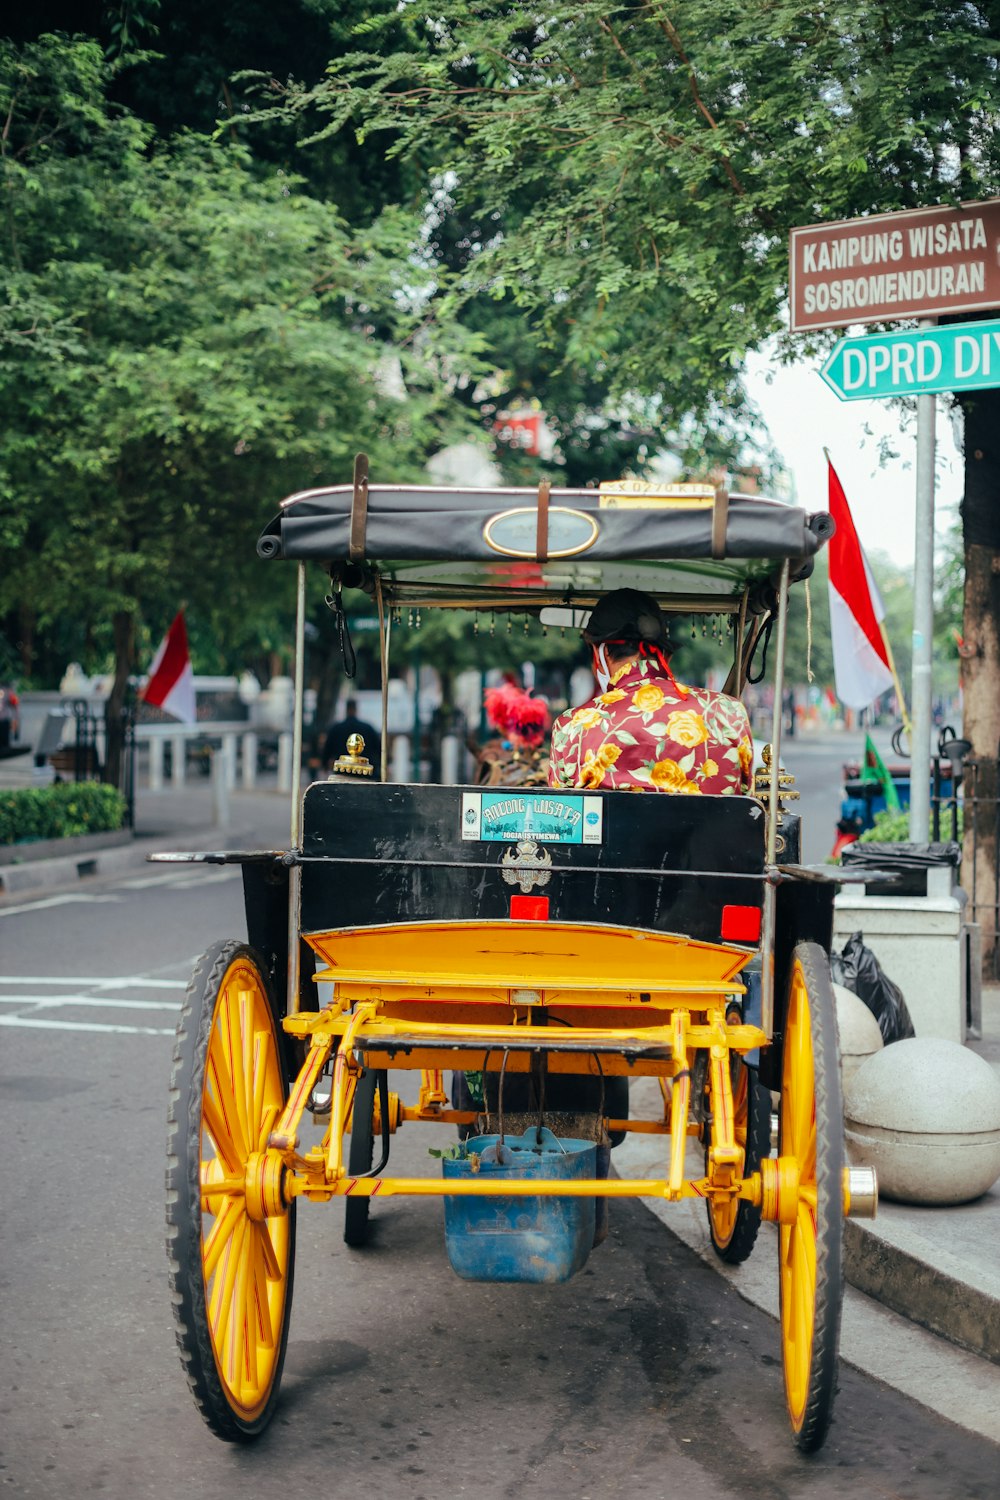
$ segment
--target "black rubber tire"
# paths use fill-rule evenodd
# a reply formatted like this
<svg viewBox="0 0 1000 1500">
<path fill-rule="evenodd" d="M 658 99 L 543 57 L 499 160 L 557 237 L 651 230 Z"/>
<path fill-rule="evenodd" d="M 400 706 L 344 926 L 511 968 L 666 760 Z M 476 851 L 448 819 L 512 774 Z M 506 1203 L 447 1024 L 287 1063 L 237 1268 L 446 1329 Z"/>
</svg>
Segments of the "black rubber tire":
<svg viewBox="0 0 1000 1500">
<path fill-rule="evenodd" d="M 743 1176 L 747 1177 L 758 1171 L 762 1159 L 769 1155 L 771 1136 L 771 1094 L 758 1083 L 756 1067 L 748 1066 L 738 1054 L 734 1058 L 734 1091 L 740 1087 L 740 1074 L 745 1074 L 747 1093 L 747 1130 Z M 761 1208 L 745 1200 L 739 1200 L 734 1222 L 728 1237 L 720 1235 L 712 1213 L 711 1202 L 706 1204 L 711 1242 L 715 1253 L 723 1262 L 733 1265 L 743 1263 L 753 1251 L 761 1224 Z"/>
<path fill-rule="evenodd" d="M 214 944 L 197 960 L 177 1024 L 170 1085 L 167 1137 L 167 1254 L 178 1349 L 192 1394 L 207 1425 L 223 1440 L 240 1443 L 252 1441 L 264 1431 L 274 1414 L 286 1350 L 292 1297 L 295 1252 L 296 1202 L 289 1207 L 288 1263 L 275 1367 L 266 1406 L 253 1421 L 245 1421 L 230 1406 L 216 1365 L 208 1319 L 202 1259 L 202 1215 L 200 1178 L 202 1139 L 202 1101 L 206 1060 L 218 993 L 231 963 L 242 958 L 255 966 L 272 1015 L 283 1091 L 288 1097 L 283 1036 L 264 962 L 257 952 L 241 941 L 229 939 Z"/>
<path fill-rule="evenodd" d="M 364 1071 L 356 1089 L 353 1108 L 351 1137 L 348 1160 L 349 1176 L 363 1175 L 371 1170 L 374 1158 L 374 1139 L 373 1116 L 378 1074 L 376 1070 L 369 1069 Z M 370 1232 L 370 1198 L 366 1195 L 345 1198 L 344 1241 L 350 1248 L 362 1248 L 368 1243 Z"/>
<path fill-rule="evenodd" d="M 815 1122 L 815 1283 L 812 1336 L 805 1399 L 799 1414 L 794 1411 L 790 1396 L 784 1277 L 779 1277 L 781 1292 L 782 1348 L 787 1400 L 795 1443 L 803 1452 L 814 1452 L 823 1445 L 830 1425 L 838 1381 L 840 1324 L 843 1293 L 843 1170 L 845 1158 L 839 1052 L 834 998 L 827 953 L 816 943 L 802 943 L 793 952 L 792 984 L 796 967 L 800 966 L 808 1000 L 810 1040 L 812 1049 Z M 791 1145 L 786 1098 L 792 1061 L 789 1053 L 790 1029 L 787 1020 L 783 1049 L 780 1155 Z M 779 1225 L 779 1255 L 783 1255 L 788 1231 Z"/>
</svg>

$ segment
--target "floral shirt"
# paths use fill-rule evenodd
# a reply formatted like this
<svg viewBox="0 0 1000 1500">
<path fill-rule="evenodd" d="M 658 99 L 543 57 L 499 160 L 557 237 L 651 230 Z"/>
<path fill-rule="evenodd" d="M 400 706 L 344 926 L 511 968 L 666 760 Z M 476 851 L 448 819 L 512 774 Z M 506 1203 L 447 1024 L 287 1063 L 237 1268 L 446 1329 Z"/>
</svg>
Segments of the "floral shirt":
<svg viewBox="0 0 1000 1500">
<path fill-rule="evenodd" d="M 622 666 L 612 678 L 610 688 L 576 710 L 568 710 L 557 719 L 552 729 L 549 780 L 550 787 L 646 790 L 717 795 L 746 793 L 752 785 L 753 747 L 749 719 L 742 703 L 726 695 L 678 684 L 653 659 L 642 659 Z"/>
</svg>

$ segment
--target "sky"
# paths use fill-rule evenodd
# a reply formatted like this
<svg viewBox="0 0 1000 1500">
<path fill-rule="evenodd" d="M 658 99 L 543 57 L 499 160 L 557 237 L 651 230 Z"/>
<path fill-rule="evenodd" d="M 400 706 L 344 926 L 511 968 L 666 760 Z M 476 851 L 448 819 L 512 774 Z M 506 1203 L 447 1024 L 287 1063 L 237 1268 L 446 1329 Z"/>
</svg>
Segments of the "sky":
<svg viewBox="0 0 1000 1500">
<path fill-rule="evenodd" d="M 912 568 L 914 555 L 916 417 L 883 400 L 840 401 L 820 377 L 821 358 L 780 366 L 764 350 L 748 357 L 745 384 L 767 423 L 773 441 L 793 479 L 797 501 L 809 510 L 826 508 L 827 476 L 823 447 L 827 447 L 847 495 L 860 540 L 867 553 L 884 553 L 900 566 Z M 953 420 L 944 401 L 938 398 L 936 426 L 936 533 L 940 538 L 955 517 L 962 491 L 963 459 L 955 440 Z M 883 439 L 894 457 L 881 461 Z"/>
</svg>

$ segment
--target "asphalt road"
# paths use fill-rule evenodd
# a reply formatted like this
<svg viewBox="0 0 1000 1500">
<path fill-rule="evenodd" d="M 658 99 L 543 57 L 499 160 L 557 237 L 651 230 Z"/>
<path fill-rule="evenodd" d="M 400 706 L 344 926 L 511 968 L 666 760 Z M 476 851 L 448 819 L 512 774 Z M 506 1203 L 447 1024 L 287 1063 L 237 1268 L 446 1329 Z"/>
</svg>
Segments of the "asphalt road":
<svg viewBox="0 0 1000 1500">
<path fill-rule="evenodd" d="M 402 1198 L 373 1205 L 374 1244 L 355 1253 L 342 1245 L 340 1205 L 302 1206 L 295 1293 L 282 1403 L 267 1435 L 247 1451 L 222 1444 L 205 1429 L 187 1390 L 174 1344 L 163 1238 L 164 1137 L 172 1022 L 193 957 L 216 938 L 243 935 L 239 877 L 231 870 L 153 868 L 112 884 L 0 905 L 2 1195 L 2 1481 L 16 1496 L 100 1495 L 108 1500 L 304 1493 L 430 1496 L 442 1493 L 521 1500 L 710 1497 L 994 1497 L 1000 1450 L 845 1367 L 834 1425 L 822 1454 L 802 1459 L 786 1433 L 777 1326 L 727 1287 L 638 1203 L 613 1204 L 611 1236 L 574 1280 L 561 1287 L 480 1286 L 459 1281 L 446 1265 L 440 1203 Z M 409 1127 L 395 1139 L 393 1165 L 426 1172 L 432 1132 Z"/>
</svg>

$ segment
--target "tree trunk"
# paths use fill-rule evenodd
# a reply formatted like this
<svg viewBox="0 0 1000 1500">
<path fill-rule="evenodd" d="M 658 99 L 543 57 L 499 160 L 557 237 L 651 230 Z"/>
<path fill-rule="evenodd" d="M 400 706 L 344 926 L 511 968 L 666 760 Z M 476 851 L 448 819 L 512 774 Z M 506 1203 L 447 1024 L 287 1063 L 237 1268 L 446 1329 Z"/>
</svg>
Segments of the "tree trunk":
<svg viewBox="0 0 1000 1500">
<path fill-rule="evenodd" d="M 21 606 L 19 614 L 19 647 L 21 662 L 21 669 L 25 678 L 30 680 L 34 667 L 35 612 L 26 606 Z"/>
<path fill-rule="evenodd" d="M 961 509 L 964 539 L 965 581 L 962 658 L 963 722 L 965 738 L 972 743 L 971 757 L 976 763 L 975 781 L 976 803 L 966 807 L 962 883 L 968 893 L 976 892 L 976 910 L 971 914 L 982 928 L 985 973 L 992 977 L 996 967 L 997 797 L 997 759 L 1000 748 L 1000 390 L 986 390 L 960 398 L 965 420 L 965 488 Z"/>
<path fill-rule="evenodd" d="M 114 617 L 115 670 L 113 683 L 105 711 L 106 751 L 103 781 L 118 788 L 123 786 L 123 759 L 125 744 L 125 711 L 128 697 L 129 679 L 133 669 L 135 645 L 135 620 L 131 613 L 119 610 Z"/>
</svg>

